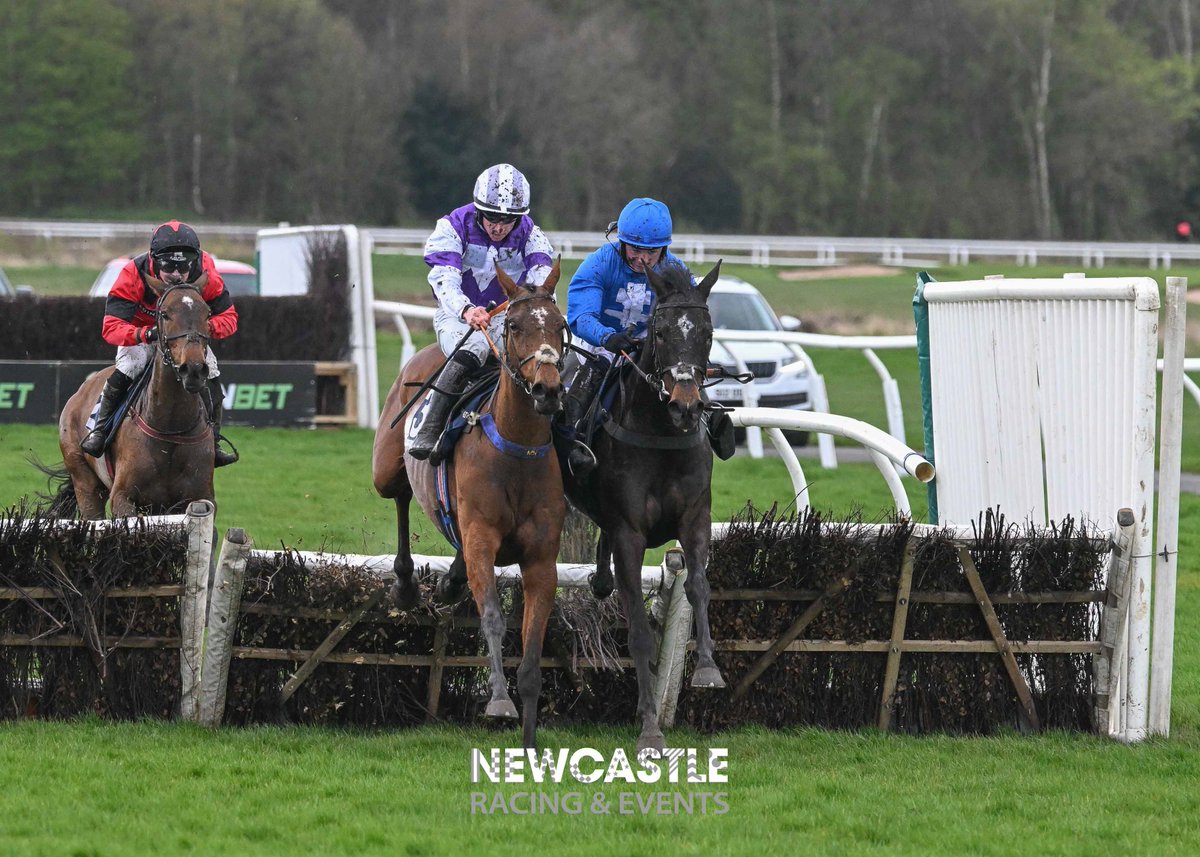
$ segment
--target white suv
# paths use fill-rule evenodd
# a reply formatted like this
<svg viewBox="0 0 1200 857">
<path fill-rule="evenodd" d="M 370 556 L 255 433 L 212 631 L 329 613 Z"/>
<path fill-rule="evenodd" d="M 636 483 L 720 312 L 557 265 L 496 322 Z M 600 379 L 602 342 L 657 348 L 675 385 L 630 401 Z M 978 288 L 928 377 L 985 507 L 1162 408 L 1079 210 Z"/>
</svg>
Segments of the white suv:
<svg viewBox="0 0 1200 857">
<path fill-rule="evenodd" d="M 754 376 L 752 383 L 758 395 L 758 406 L 811 411 L 810 388 L 810 368 L 800 348 L 782 343 L 762 342 L 721 342 L 718 338 L 721 331 L 794 331 L 800 329 L 800 321 L 792 316 L 777 317 L 760 292 L 752 285 L 736 277 L 719 277 L 708 300 L 714 327 L 714 339 L 709 363 L 721 366 L 731 375 L 738 371 L 736 354 Z M 742 406 L 744 402 L 744 387 L 736 381 L 726 381 L 708 388 L 708 394 L 714 400 L 730 406 Z M 808 443 L 808 432 L 784 431 L 792 445 L 803 446 Z"/>
</svg>

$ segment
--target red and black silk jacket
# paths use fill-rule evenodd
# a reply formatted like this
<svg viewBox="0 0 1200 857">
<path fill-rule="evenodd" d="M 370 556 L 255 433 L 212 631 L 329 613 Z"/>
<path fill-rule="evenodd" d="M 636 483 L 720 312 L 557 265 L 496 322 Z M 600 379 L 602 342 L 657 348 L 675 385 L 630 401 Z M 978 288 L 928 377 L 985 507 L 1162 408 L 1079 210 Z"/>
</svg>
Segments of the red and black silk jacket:
<svg viewBox="0 0 1200 857">
<path fill-rule="evenodd" d="M 125 265 L 111 289 L 107 299 L 102 330 L 103 339 L 113 346 L 129 346 L 144 343 L 147 330 L 155 326 L 158 296 L 148 283 L 152 282 L 161 289 L 167 288 L 155 275 L 149 253 L 138 256 Z M 201 288 L 201 296 L 210 308 L 209 335 L 214 339 L 224 339 L 237 331 L 238 316 L 231 297 L 210 255 L 203 252 L 201 270 L 195 271 L 189 281 Z"/>
</svg>

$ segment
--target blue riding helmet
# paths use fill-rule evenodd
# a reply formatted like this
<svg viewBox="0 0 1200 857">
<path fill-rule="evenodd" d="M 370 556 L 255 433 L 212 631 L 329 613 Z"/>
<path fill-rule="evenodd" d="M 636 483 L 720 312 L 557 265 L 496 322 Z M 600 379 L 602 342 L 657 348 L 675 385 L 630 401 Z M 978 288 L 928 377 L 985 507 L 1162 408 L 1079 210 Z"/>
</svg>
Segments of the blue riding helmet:
<svg viewBox="0 0 1200 857">
<path fill-rule="evenodd" d="M 671 243 L 673 226 L 670 212 L 665 204 L 650 198 L 635 198 L 624 207 L 617 221 L 618 239 L 624 243 L 649 248 L 666 247 Z"/>
</svg>

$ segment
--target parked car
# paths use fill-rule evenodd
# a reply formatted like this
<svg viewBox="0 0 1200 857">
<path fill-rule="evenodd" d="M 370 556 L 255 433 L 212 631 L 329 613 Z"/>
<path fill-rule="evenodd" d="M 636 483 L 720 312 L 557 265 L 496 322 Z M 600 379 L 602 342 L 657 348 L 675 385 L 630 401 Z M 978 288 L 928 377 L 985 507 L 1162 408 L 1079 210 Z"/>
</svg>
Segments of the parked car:
<svg viewBox="0 0 1200 857">
<path fill-rule="evenodd" d="M 241 262 L 214 257 L 215 268 L 221 275 L 230 294 L 234 296 L 258 294 L 258 279 L 256 269 L 252 266 Z M 107 295 L 124 266 L 131 260 L 131 256 L 122 256 L 109 261 L 94 282 L 89 291 L 89 297 L 103 297 Z"/>
<path fill-rule="evenodd" d="M 723 343 L 714 337 L 709 363 L 722 367 L 731 374 L 738 371 L 736 353 L 754 376 L 752 383 L 758 395 L 758 406 L 808 411 L 812 408 L 810 397 L 810 367 L 798 348 L 783 343 L 761 342 L 739 342 Z M 715 331 L 794 331 L 800 328 L 800 321 L 791 315 L 777 316 L 761 293 L 752 285 L 736 277 L 719 277 L 708 300 Z M 733 380 L 714 385 L 707 390 L 711 398 L 729 406 L 742 406 L 744 402 L 744 386 Z M 785 436 L 794 446 L 805 446 L 810 438 L 807 431 L 784 431 Z M 745 434 L 739 429 L 739 442 Z"/>
<path fill-rule="evenodd" d="M 33 295 L 33 290 L 30 286 L 24 285 L 14 286 L 9 279 L 2 268 L 0 268 L 0 297 L 13 297 L 17 295 Z"/>
</svg>

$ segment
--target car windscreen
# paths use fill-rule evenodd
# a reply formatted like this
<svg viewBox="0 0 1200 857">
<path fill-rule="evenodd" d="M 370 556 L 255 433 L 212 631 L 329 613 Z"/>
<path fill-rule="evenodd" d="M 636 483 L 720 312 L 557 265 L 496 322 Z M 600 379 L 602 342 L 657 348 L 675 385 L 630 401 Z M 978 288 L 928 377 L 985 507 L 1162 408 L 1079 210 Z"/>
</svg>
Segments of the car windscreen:
<svg viewBox="0 0 1200 857">
<path fill-rule="evenodd" d="M 247 295 L 258 295 L 257 274 L 237 273 L 222 273 L 221 275 L 230 294 L 234 296 Z"/>
<path fill-rule="evenodd" d="M 713 322 L 714 329 L 758 331 L 775 331 L 779 328 L 768 306 L 759 295 L 744 293 L 723 293 L 713 292 L 710 296 L 708 302 Z"/>
</svg>

